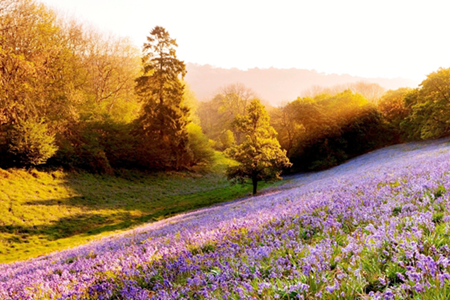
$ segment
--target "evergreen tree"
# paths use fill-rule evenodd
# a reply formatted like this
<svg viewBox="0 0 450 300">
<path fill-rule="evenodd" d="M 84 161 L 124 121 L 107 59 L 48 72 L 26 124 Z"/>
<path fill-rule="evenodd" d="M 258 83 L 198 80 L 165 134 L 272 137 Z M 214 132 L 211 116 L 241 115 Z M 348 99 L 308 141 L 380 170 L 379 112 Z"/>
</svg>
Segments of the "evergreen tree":
<svg viewBox="0 0 450 300">
<path fill-rule="evenodd" d="M 251 179 L 253 187 L 253 196 L 257 191 L 257 182 L 262 180 L 267 181 L 280 179 L 281 170 L 292 165 L 286 155 L 286 151 L 282 150 L 276 138 L 276 132 L 270 124 L 270 119 L 264 107 L 259 100 L 255 99 L 248 105 L 246 115 L 236 117 L 233 123 L 234 128 L 243 134 L 245 138 L 241 144 L 233 146 L 227 150 L 227 155 L 232 158 L 238 161 L 240 165 L 227 168 L 227 176 L 230 180 L 241 183 L 245 183 L 247 179 Z"/>
<path fill-rule="evenodd" d="M 189 164 L 191 159 L 191 155 L 188 146 L 188 134 L 187 129 L 189 110 L 183 103 L 184 85 L 181 81 L 186 73 L 184 62 L 177 59 L 175 49 L 177 45 L 176 40 L 171 38 L 163 27 L 157 26 L 151 32 L 143 48 L 143 75 L 137 79 L 137 93 L 143 102 L 142 114 L 138 121 L 139 127 L 139 133 L 142 137 L 143 148 L 147 150 L 150 167 L 155 160 L 159 162 L 159 167 L 173 169 L 178 169 Z"/>
</svg>

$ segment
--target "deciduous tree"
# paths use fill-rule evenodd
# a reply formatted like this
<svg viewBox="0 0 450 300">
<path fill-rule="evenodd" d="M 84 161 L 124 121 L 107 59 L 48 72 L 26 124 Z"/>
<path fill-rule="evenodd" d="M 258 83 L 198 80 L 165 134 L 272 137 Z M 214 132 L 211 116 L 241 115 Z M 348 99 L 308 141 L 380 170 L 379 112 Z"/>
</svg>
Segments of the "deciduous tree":
<svg viewBox="0 0 450 300">
<path fill-rule="evenodd" d="M 420 88 L 414 89 L 405 96 L 405 105 L 410 110 L 410 114 L 402 123 L 402 129 L 406 131 L 411 139 L 428 139 L 444 137 L 450 135 L 450 68 L 442 68 L 428 75 L 426 79 L 420 84 Z"/>
<path fill-rule="evenodd" d="M 8 144 L 9 152 L 17 158 L 20 164 L 27 166 L 32 165 L 39 165 L 44 163 L 55 154 L 57 148 L 54 144 L 54 136 L 48 134 L 47 126 L 41 122 L 36 121 L 32 119 L 22 120 L 20 119 L 8 132 Z"/>
<path fill-rule="evenodd" d="M 302 93 L 303 97 L 314 97 L 321 94 L 325 94 L 334 95 L 342 92 L 346 90 L 350 90 L 355 93 L 358 93 L 364 96 L 368 101 L 376 104 L 385 91 L 385 89 L 376 83 L 370 83 L 362 81 L 357 82 L 343 84 L 340 84 L 329 87 L 318 86 L 316 85 L 311 87 L 307 90 Z"/>
<path fill-rule="evenodd" d="M 405 97 L 414 90 L 410 88 L 400 88 L 395 90 L 388 90 L 380 99 L 377 104 L 377 107 L 392 130 L 392 132 L 395 136 L 395 141 L 400 142 L 404 137 L 404 132 L 402 132 L 400 125 L 410 113 L 410 108 L 407 107 L 405 103 Z"/>
<path fill-rule="evenodd" d="M 206 135 L 220 144 L 221 139 L 227 130 L 231 130 L 237 143 L 239 144 L 242 138 L 240 133 L 231 126 L 232 122 L 237 115 L 244 115 L 247 107 L 251 100 L 257 97 L 256 93 L 252 89 L 248 88 L 241 83 L 235 83 L 222 87 L 212 100 L 202 103 L 199 108 L 198 113 L 201 123 L 201 125 Z"/>
<path fill-rule="evenodd" d="M 257 194 L 257 183 L 262 180 L 267 181 L 279 179 L 282 169 L 292 166 L 286 156 L 286 152 L 281 149 L 280 145 L 276 139 L 276 132 L 270 124 L 270 119 L 264 107 L 259 100 L 255 99 L 250 102 L 247 108 L 245 116 L 238 115 L 233 122 L 233 127 L 243 134 L 244 138 L 241 144 L 233 146 L 227 150 L 227 155 L 240 163 L 240 165 L 227 168 L 227 178 L 235 182 L 244 183 L 250 178 L 253 186 L 253 195 Z"/>
<path fill-rule="evenodd" d="M 276 118 L 274 124 L 280 133 L 279 138 L 284 149 L 289 149 L 289 160 L 294 163 L 294 171 L 319 170 L 334 166 L 350 158 L 385 144 L 389 134 L 384 127 L 381 115 L 373 104 L 368 102 L 361 94 L 353 93 L 350 89 L 335 95 L 322 94 L 312 98 L 299 98 L 280 109 L 288 115 L 283 118 L 283 114 Z"/>
<path fill-rule="evenodd" d="M 209 164 L 213 161 L 214 155 L 214 151 L 211 146 L 208 139 L 204 134 L 200 126 L 194 123 L 190 123 L 187 127 L 189 136 L 189 147 L 192 152 L 193 156 L 192 164 Z"/>
<path fill-rule="evenodd" d="M 55 23 L 55 14 L 43 5 L 31 0 L 5 0 L 0 2 L 0 132 L 2 125 L 15 124 L 20 119 L 43 117 L 48 121 L 50 112 L 56 107 L 66 106 L 62 81 L 59 76 L 61 64 L 67 54 L 63 46 L 64 43 L 61 30 Z M 60 109 L 59 113 L 63 115 L 64 111 Z"/>
</svg>

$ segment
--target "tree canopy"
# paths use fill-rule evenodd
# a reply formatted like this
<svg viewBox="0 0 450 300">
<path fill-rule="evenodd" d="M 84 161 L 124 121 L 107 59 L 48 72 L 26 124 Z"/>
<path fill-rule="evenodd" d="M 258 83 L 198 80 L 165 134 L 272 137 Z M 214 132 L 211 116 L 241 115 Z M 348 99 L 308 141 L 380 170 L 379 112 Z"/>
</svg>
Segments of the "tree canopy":
<svg viewBox="0 0 450 300">
<path fill-rule="evenodd" d="M 181 81 L 186 72 L 184 62 L 177 59 L 175 47 L 177 47 L 176 40 L 171 38 L 168 32 L 162 27 L 156 26 L 150 33 L 143 48 L 143 75 L 138 78 L 136 91 L 143 103 L 142 113 L 138 121 L 139 126 L 138 135 L 142 138 L 143 148 L 148 152 L 142 156 L 149 156 L 148 163 L 150 167 L 169 168 L 179 169 L 190 163 L 191 158 L 188 146 L 188 133 L 187 128 L 189 112 L 189 108 L 183 104 L 184 85 Z"/>
<path fill-rule="evenodd" d="M 243 134 L 244 138 L 241 144 L 233 146 L 226 151 L 227 155 L 240 163 L 238 166 L 232 166 L 227 169 L 227 175 L 229 179 L 241 183 L 245 183 L 249 178 L 253 186 L 253 194 L 257 194 L 257 183 L 262 180 L 267 181 L 279 179 L 282 169 L 292 166 L 286 155 L 286 151 L 281 149 L 280 145 L 276 139 L 276 132 L 270 124 L 270 118 L 265 109 L 258 99 L 254 99 L 248 104 L 246 115 L 238 115 L 233 122 L 233 127 Z"/>
<path fill-rule="evenodd" d="M 443 137 L 450 135 L 450 68 L 440 68 L 440 69 L 428 75 L 426 79 L 420 84 L 419 88 L 413 90 L 404 96 L 404 104 L 409 111 L 408 115 L 402 123 L 402 128 L 407 134 L 410 139 L 430 139 Z"/>
<path fill-rule="evenodd" d="M 294 171 L 320 170 L 334 166 L 350 158 L 386 144 L 389 135 L 383 123 L 382 115 L 378 112 L 377 108 L 360 94 L 354 93 L 350 90 L 333 95 L 323 94 L 318 95 L 313 98 L 306 97 L 300 98 L 272 111 L 272 124 L 279 133 L 278 138 L 282 147 L 288 151 L 288 157 L 294 165 Z"/>
<path fill-rule="evenodd" d="M 27 148 L 25 144 L 11 147 L 11 136 L 18 144 L 28 136 L 38 137 L 31 131 L 41 127 L 44 140 L 52 141 L 60 150 L 56 151 L 45 151 L 46 145 L 38 141 L 33 145 L 41 148 L 44 157 L 59 156 L 59 160 L 81 161 L 78 150 L 82 147 L 80 128 L 86 128 L 88 122 L 98 122 L 105 119 L 112 119 L 117 122 L 129 122 L 136 117 L 139 106 L 134 93 L 135 79 L 138 75 L 140 65 L 138 52 L 127 39 L 105 35 L 72 19 L 62 17 L 38 1 L 32 0 L 5 0 L 0 2 L 0 163 L 14 160 L 22 161 Z M 15 154 L 16 158 L 11 158 L 5 153 Z M 54 138 L 45 139 L 45 135 Z"/>
<path fill-rule="evenodd" d="M 228 171 L 229 177 L 239 181 L 277 178 L 282 167 L 292 162 L 294 171 L 320 170 L 334 166 L 352 157 L 389 144 L 412 140 L 440 138 L 450 135 L 450 68 L 441 68 L 429 74 L 417 89 L 404 88 L 384 93 L 384 89 L 377 84 L 365 82 L 349 83 L 326 88 L 313 86 L 300 97 L 281 107 L 269 107 L 271 124 L 264 108 L 253 91 L 239 83 L 223 86 L 209 102 L 198 103 L 194 94 L 185 83 L 186 66 L 176 55 L 177 43 L 163 27 L 157 26 L 151 31 L 141 53 L 128 39 L 102 33 L 73 19 L 62 16 L 36 0 L 2 0 L 0 4 L 0 167 L 29 166 L 44 164 L 85 169 L 92 172 L 111 173 L 117 168 L 138 168 L 148 170 L 178 170 L 211 162 L 213 155 L 211 144 L 218 150 L 230 149 L 227 153 L 241 162 L 241 166 Z"/>
<path fill-rule="evenodd" d="M 241 133 L 232 126 L 232 124 L 236 116 L 245 114 L 247 107 L 251 100 L 256 98 L 257 96 L 254 91 L 240 83 L 234 83 L 221 88 L 217 94 L 209 101 L 201 103 L 198 112 L 202 128 L 208 137 L 216 142 L 216 149 L 223 150 L 230 146 L 229 141 L 234 140 L 239 144 L 242 139 Z M 231 131 L 232 136 L 229 135 Z"/>
</svg>

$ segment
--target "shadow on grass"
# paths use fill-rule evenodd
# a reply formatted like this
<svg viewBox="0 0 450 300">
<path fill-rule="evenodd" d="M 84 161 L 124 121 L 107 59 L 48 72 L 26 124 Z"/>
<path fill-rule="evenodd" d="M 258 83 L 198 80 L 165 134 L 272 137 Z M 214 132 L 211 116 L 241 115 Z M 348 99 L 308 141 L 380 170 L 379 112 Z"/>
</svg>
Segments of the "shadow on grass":
<svg viewBox="0 0 450 300">
<path fill-rule="evenodd" d="M 20 243 L 24 242 L 33 235 L 42 237 L 49 241 L 54 241 L 60 239 L 82 234 L 87 234 L 92 230 L 109 223 L 114 222 L 114 219 L 125 219 L 129 218 L 129 213 L 126 212 L 113 215 L 112 217 L 99 214 L 78 214 L 73 216 L 61 218 L 56 221 L 43 225 L 26 226 L 18 225 L 6 225 L 0 226 L 0 233 L 12 234 L 12 237 L 6 238 L 11 242 Z"/>
<path fill-rule="evenodd" d="M 173 207 L 175 208 L 159 210 L 155 213 L 146 214 L 139 217 L 132 217 L 128 211 L 107 216 L 100 214 L 79 214 L 69 217 L 61 218 L 49 224 L 34 226 L 6 225 L 0 226 L 0 234 L 7 234 L 10 236 L 5 239 L 9 242 L 22 244 L 27 243 L 30 238 L 34 236 L 39 237 L 48 241 L 54 241 L 75 236 L 94 236 L 103 233 L 112 232 L 118 230 L 122 230 L 145 223 L 157 221 L 171 216 L 184 211 L 183 208 Z"/>
<path fill-rule="evenodd" d="M 53 241 L 74 236 L 93 236 L 99 234 L 128 229 L 146 223 L 158 221 L 184 212 L 231 200 L 246 194 L 248 190 L 238 187 L 232 188 L 226 187 L 197 193 L 167 196 L 162 196 L 155 200 L 141 195 L 137 197 L 126 193 L 114 193 L 114 199 L 109 199 L 99 195 L 81 196 L 59 199 L 37 200 L 25 202 L 24 205 L 37 206 L 54 206 L 63 210 L 68 206 L 81 208 L 83 212 L 68 217 L 64 217 L 45 225 L 25 226 L 4 225 L 0 227 L 0 233 L 8 233 L 14 235 L 9 241 L 15 243 L 21 243 L 33 235 L 42 237 L 49 241 Z M 127 199 L 121 203 L 120 199 Z"/>
<path fill-rule="evenodd" d="M 204 173 L 188 173 L 178 172 L 151 174 L 136 171 L 125 171 L 114 176 L 72 172 L 68 173 L 59 170 L 45 171 L 15 169 L 5 172 L 8 179 L 0 188 L 0 194 L 4 193 L 8 202 L 0 200 L 0 261 L 5 262 L 32 257 L 86 242 L 98 235 L 129 229 L 142 224 L 161 220 L 185 212 L 240 198 L 249 193 L 249 187 L 231 186 L 224 178 L 222 169 Z M 228 161 L 217 164 L 224 167 Z"/>
</svg>

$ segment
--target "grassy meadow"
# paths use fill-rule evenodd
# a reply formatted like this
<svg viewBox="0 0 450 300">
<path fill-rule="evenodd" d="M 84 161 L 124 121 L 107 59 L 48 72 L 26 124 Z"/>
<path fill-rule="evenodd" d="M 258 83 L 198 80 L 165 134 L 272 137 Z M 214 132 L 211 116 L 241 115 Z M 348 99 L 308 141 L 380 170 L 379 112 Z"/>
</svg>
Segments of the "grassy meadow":
<svg viewBox="0 0 450 300">
<path fill-rule="evenodd" d="M 215 165 L 208 170 L 200 169 L 195 172 L 180 172 L 149 174 L 135 171 L 124 171 L 116 176 L 102 176 L 85 173 L 67 172 L 58 170 L 45 172 L 34 170 L 15 169 L 11 170 L 0 170 L 0 264 L 34 257 L 80 244 L 118 230 L 124 230 L 143 223 L 156 221 L 183 212 L 238 198 L 251 192 L 251 186 L 231 185 L 224 176 L 225 167 L 234 162 L 224 157 L 220 152 L 216 152 Z"/>
<path fill-rule="evenodd" d="M 354 300 L 450 299 L 450 145 L 448 140 L 400 145 L 378 150 L 326 171 L 292 176 L 289 183 L 261 195 L 189 212 L 156 222 L 150 223 L 71 249 L 35 259 L 8 264 L 0 264 L 0 299 L 65 299 L 69 300 L 120 299 L 134 300 L 215 299 L 255 299 Z M 197 194 L 201 196 L 206 188 L 199 184 Z"/>
</svg>

